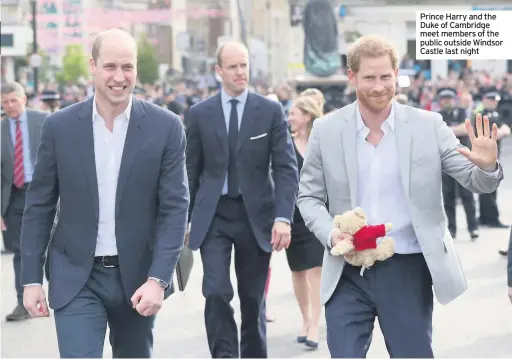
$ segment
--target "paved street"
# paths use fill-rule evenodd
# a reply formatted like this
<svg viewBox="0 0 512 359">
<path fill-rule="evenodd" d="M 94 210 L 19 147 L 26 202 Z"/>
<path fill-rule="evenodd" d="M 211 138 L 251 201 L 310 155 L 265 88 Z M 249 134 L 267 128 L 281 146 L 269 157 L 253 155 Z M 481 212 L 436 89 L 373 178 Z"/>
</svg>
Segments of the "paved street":
<svg viewBox="0 0 512 359">
<path fill-rule="evenodd" d="M 511 306 L 506 294 L 506 259 L 498 255 L 497 250 L 506 247 L 509 231 L 482 229 L 482 235 L 478 241 L 473 243 L 461 227 L 456 244 L 469 280 L 469 289 L 462 297 L 447 306 L 436 305 L 434 324 L 434 348 L 437 357 L 512 357 L 512 333 Z M 154 357 L 209 357 L 203 321 L 203 298 L 201 294 L 201 282 L 202 272 L 199 259 L 196 254 L 196 264 L 186 293 L 180 293 L 167 300 L 157 319 Z M 268 309 L 277 316 L 277 322 L 268 324 L 268 344 L 270 357 L 329 357 L 325 341 L 325 328 L 322 332 L 319 351 L 309 352 L 294 341 L 301 324 L 299 311 L 292 292 L 291 280 L 284 253 L 278 253 L 273 259 L 273 273 L 268 302 Z M 11 257 L 3 254 L 2 258 L 1 357 L 35 357 L 44 358 L 57 357 L 58 353 L 53 318 L 31 320 L 20 323 L 5 323 L 4 318 L 13 308 L 15 300 Z M 506 178 L 499 191 L 499 199 L 503 222 L 512 224 L 512 139 L 505 146 L 507 155 L 502 158 L 505 168 Z M 368 357 L 387 357 L 387 352 L 378 328 Z M 458 224 L 465 225 L 463 210 L 459 205 Z M 111 356 L 110 347 L 105 345 L 105 356 Z M 237 313 L 238 303 L 236 299 L 233 304 Z"/>
</svg>

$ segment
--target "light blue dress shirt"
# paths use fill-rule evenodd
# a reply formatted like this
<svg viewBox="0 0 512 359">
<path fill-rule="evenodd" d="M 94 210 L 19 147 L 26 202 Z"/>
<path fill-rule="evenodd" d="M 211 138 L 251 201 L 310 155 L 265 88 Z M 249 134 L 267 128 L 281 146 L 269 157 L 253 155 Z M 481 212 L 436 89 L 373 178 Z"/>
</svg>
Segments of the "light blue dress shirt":
<svg viewBox="0 0 512 359">
<path fill-rule="evenodd" d="M 28 126 L 27 113 L 26 111 L 21 114 L 19 119 L 21 127 L 23 147 L 24 173 L 25 179 L 25 183 L 29 183 L 32 181 L 32 177 L 34 168 L 33 167 L 30 148 L 30 144 Z M 10 129 L 11 137 L 13 145 L 13 153 L 15 152 L 16 140 L 16 120 L 9 117 Z"/>
<path fill-rule="evenodd" d="M 237 97 L 230 97 L 222 88 L 221 93 L 221 100 L 224 117 L 226 129 L 229 136 L 229 123 L 232 103 L 231 105 L 230 99 L 234 99 L 238 100 L 237 106 L 238 122 L 238 128 L 240 129 L 241 124 L 244 110 L 247 102 L 248 93 L 247 89 L 241 94 Z M 228 175 L 227 170 L 222 191 L 222 195 L 226 195 L 228 192 Z M 274 220 L 277 222 L 285 222 L 290 224 L 289 219 L 279 217 Z"/>
</svg>

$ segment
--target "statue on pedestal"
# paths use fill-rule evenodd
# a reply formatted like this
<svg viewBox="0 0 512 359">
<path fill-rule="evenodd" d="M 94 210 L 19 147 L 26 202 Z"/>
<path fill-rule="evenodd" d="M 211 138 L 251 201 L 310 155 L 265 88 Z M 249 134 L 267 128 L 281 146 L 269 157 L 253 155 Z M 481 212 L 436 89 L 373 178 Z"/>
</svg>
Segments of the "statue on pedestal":
<svg viewBox="0 0 512 359">
<path fill-rule="evenodd" d="M 338 51 L 338 35 L 337 22 L 332 5 L 329 0 L 309 0 L 304 10 L 303 23 L 305 37 L 304 48 L 304 64 L 306 71 L 312 75 L 320 77 L 328 77 L 340 71 L 341 67 L 341 57 Z"/>
</svg>

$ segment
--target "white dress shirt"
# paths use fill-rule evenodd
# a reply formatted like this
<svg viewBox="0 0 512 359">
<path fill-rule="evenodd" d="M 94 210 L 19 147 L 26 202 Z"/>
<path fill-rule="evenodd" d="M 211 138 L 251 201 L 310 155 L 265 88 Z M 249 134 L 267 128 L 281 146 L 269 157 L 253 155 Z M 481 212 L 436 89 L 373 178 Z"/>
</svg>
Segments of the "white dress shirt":
<svg viewBox="0 0 512 359">
<path fill-rule="evenodd" d="M 394 107 L 392 106 L 390 115 L 382 125 L 383 137 L 378 145 L 374 146 L 365 139 L 371 131 L 364 123 L 358 107 L 357 108 L 357 145 L 358 167 L 358 182 L 357 205 L 365 211 L 368 223 L 374 225 L 385 223 L 393 223 L 393 228 L 389 233 L 395 242 L 395 252 L 401 254 L 421 253 L 421 249 L 412 225 L 412 221 L 401 180 L 397 145 L 395 131 Z"/>
<path fill-rule="evenodd" d="M 125 111 L 118 116 L 114 121 L 113 131 L 112 132 L 106 127 L 104 119 L 98 113 L 95 99 L 93 106 L 93 125 L 94 147 L 97 179 L 99 200 L 99 218 L 97 242 L 95 256 L 110 256 L 117 255 L 117 251 L 115 229 L 115 208 L 118 177 L 129 121 L 132 104 L 131 96 L 129 103 Z"/>
</svg>

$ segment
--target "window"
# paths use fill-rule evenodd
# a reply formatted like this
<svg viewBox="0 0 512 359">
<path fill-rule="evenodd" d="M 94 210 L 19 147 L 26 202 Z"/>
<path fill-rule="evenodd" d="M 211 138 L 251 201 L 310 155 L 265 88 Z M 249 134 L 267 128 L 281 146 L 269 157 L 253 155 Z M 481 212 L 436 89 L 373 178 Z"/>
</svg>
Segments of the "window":
<svg viewBox="0 0 512 359">
<path fill-rule="evenodd" d="M 13 34 L 2 34 L 0 35 L 1 37 L 0 41 L 1 43 L 1 47 L 13 47 L 14 45 L 14 38 Z"/>
</svg>

